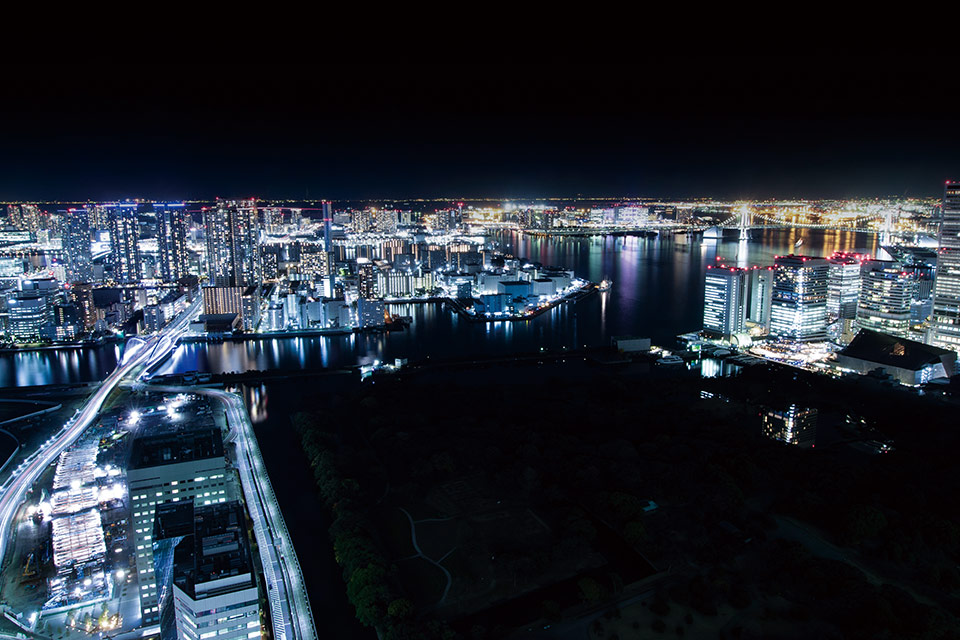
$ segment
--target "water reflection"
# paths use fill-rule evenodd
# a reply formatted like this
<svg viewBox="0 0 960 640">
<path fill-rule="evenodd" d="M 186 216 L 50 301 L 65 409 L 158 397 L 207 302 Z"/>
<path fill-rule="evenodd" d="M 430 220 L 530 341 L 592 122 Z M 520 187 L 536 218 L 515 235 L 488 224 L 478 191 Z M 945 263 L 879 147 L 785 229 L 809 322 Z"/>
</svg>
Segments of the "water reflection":
<svg viewBox="0 0 960 640">
<path fill-rule="evenodd" d="M 242 389 L 252 424 L 258 424 L 265 421 L 270 417 L 267 411 L 268 399 L 267 387 L 264 383 L 258 386 L 243 385 Z"/>
<path fill-rule="evenodd" d="M 705 357 L 700 360 L 700 372 L 702 378 L 712 378 L 736 376 L 742 370 L 742 366 L 734 363 L 727 362 L 721 359 Z"/>
<path fill-rule="evenodd" d="M 740 243 L 735 229 L 725 239 L 705 241 L 695 236 L 555 238 L 539 238 L 503 231 L 495 236 L 513 254 L 572 269 L 579 275 L 595 282 L 610 278 L 614 286 L 608 293 L 592 294 L 574 305 L 562 305 L 528 322 L 475 323 L 458 317 L 438 303 L 397 305 L 390 308 L 394 314 L 413 317 L 413 324 L 405 330 L 383 334 L 287 339 L 271 339 L 203 344 L 190 343 L 179 346 L 159 373 L 198 371 L 223 372 L 281 368 L 292 369 L 335 368 L 379 360 L 440 358 L 506 354 L 552 349 L 607 345 L 613 335 L 636 335 L 653 338 L 654 343 L 672 347 L 675 335 L 702 328 L 703 275 L 706 265 L 720 261 L 745 265 L 772 264 L 774 257 L 792 252 L 823 256 L 839 250 L 877 253 L 876 235 L 855 232 L 796 229 L 755 230 L 750 242 Z M 120 349 L 111 347 L 73 352 L 48 351 L 0 355 L 0 384 L 6 386 L 96 380 L 115 367 Z"/>
<path fill-rule="evenodd" d="M 100 347 L 72 349 L 26 351 L 0 354 L 0 387 L 17 387 L 52 384 L 64 384 L 102 380 L 107 374 L 115 368 L 123 350 L 118 344 Z"/>
</svg>

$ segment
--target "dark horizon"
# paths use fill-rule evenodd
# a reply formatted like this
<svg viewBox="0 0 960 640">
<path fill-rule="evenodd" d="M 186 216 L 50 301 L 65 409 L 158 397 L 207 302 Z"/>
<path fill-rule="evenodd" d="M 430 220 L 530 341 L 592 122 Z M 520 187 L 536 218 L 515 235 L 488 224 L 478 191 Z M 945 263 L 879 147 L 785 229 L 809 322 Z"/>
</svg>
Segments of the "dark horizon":
<svg viewBox="0 0 960 640">
<path fill-rule="evenodd" d="M 939 196 L 944 180 L 960 176 L 960 113 L 951 103 L 956 90 L 942 80 L 945 62 L 924 58 L 775 58 L 649 58 L 623 66 L 225 66 L 6 66 L 0 99 L 0 201 L 74 201 L 127 199 L 207 199 L 245 195 L 268 199 L 452 199 L 629 198 L 806 199 Z"/>
</svg>

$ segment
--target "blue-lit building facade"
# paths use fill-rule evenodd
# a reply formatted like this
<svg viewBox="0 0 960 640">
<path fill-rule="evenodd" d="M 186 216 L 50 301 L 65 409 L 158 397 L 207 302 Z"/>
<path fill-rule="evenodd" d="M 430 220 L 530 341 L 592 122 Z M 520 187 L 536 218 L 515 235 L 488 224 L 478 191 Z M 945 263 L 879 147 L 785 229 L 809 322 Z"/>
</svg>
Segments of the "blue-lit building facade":
<svg viewBox="0 0 960 640">
<path fill-rule="evenodd" d="M 750 271 L 742 268 L 708 266 L 705 277 L 703 326 L 705 331 L 728 339 L 734 335 L 742 333 L 746 330 L 748 286 Z"/>
<path fill-rule="evenodd" d="M 774 268 L 774 284 L 772 293 L 770 334 L 775 337 L 800 342 L 814 342 L 826 340 L 828 263 L 825 259 L 794 255 L 776 257 Z"/>
</svg>

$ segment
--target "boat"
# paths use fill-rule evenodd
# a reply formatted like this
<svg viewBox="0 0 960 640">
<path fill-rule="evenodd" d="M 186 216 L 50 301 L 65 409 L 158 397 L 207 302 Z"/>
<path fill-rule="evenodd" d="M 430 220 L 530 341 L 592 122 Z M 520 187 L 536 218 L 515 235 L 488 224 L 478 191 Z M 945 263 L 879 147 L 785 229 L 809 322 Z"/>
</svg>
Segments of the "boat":
<svg viewBox="0 0 960 640">
<path fill-rule="evenodd" d="M 803 242 L 803 238 L 799 238 L 795 244 L 795 248 L 796 248 L 801 246 Z"/>
<path fill-rule="evenodd" d="M 672 355 L 668 355 L 662 357 L 656 361 L 656 364 L 661 365 L 684 365 L 684 360 L 680 356 Z"/>
<path fill-rule="evenodd" d="M 602 292 L 611 290 L 612 285 L 612 281 L 606 278 L 598 285 L 598 290 Z"/>
<path fill-rule="evenodd" d="M 714 351 L 712 355 L 718 358 L 730 356 L 732 352 L 727 349 L 720 348 Z"/>
</svg>

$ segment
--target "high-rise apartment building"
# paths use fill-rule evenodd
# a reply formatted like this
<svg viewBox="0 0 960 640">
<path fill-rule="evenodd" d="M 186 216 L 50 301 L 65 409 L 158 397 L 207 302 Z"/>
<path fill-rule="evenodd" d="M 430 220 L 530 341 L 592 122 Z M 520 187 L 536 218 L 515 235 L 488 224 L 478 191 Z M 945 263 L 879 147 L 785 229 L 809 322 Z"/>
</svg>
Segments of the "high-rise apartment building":
<svg viewBox="0 0 960 640">
<path fill-rule="evenodd" d="M 36 234 L 42 227 L 39 207 L 36 205 L 25 204 L 19 205 L 12 204 L 7 206 L 7 223 L 21 230 Z"/>
<path fill-rule="evenodd" d="M 376 211 L 375 216 L 377 231 L 381 233 L 390 234 L 397 233 L 398 213 L 395 209 L 385 208 Z"/>
<path fill-rule="evenodd" d="M 159 610 L 157 581 L 154 570 L 153 549 L 154 515 L 158 505 L 195 500 L 200 506 L 226 502 L 229 495 L 222 438 L 219 428 L 211 426 L 174 431 L 140 438 L 134 441 L 128 472 L 128 480 L 132 514 L 131 518 L 139 583 L 142 620 L 145 625 L 159 623 Z"/>
<path fill-rule="evenodd" d="M 377 282 L 374 270 L 374 264 L 367 258 L 357 258 L 357 270 L 358 294 L 361 299 L 372 299 L 377 297 Z"/>
<path fill-rule="evenodd" d="M 160 278 L 165 282 L 174 282 L 188 274 L 188 258 L 186 241 L 187 223 L 187 214 L 182 204 L 172 203 L 165 204 L 159 203 L 155 205 L 156 217 L 156 232 L 158 248 L 158 269 Z"/>
<path fill-rule="evenodd" d="M 129 284 L 139 283 L 142 277 L 142 269 L 139 245 L 139 228 L 137 210 L 137 205 L 125 204 L 109 206 L 111 247 L 114 261 L 114 278 L 118 283 Z"/>
<path fill-rule="evenodd" d="M 260 235 L 256 203 L 252 200 L 222 202 L 204 212 L 203 217 L 206 236 L 207 260 L 207 272 L 211 284 L 218 286 L 246 286 L 262 284 L 262 267 L 259 246 Z"/>
<path fill-rule="evenodd" d="M 733 335 L 743 333 L 746 329 L 745 324 L 747 315 L 748 297 L 748 281 L 749 273 L 746 269 L 712 265 L 707 267 L 705 278 L 703 328 L 710 332 L 729 339 Z"/>
<path fill-rule="evenodd" d="M 770 332 L 772 336 L 802 342 L 826 340 L 827 313 L 826 308 L 828 272 L 829 265 L 825 259 L 793 255 L 776 257 L 774 268 L 774 284 L 772 294 Z"/>
<path fill-rule="evenodd" d="M 67 259 L 67 280 L 72 283 L 84 283 L 92 281 L 92 262 L 91 231 L 88 212 L 85 208 L 71 208 L 66 211 L 63 232 L 63 246 Z"/>
<path fill-rule="evenodd" d="M 945 186 L 942 204 L 942 218 L 939 234 L 939 248 L 935 278 L 932 320 L 932 341 L 935 346 L 960 352 L 960 181 L 948 181 Z"/>
<path fill-rule="evenodd" d="M 333 215 L 332 204 L 329 200 L 322 203 L 324 251 L 326 255 L 326 267 L 323 282 L 323 295 L 326 297 L 333 297 L 335 289 L 334 262 L 334 257 L 332 247 L 332 229 Z"/>
<path fill-rule="evenodd" d="M 862 269 L 862 282 L 856 316 L 856 328 L 867 329 L 899 337 L 908 337 L 911 320 L 911 304 L 917 281 L 909 274 L 903 271 L 900 264 L 892 261 L 871 260 L 864 263 Z"/>
</svg>

